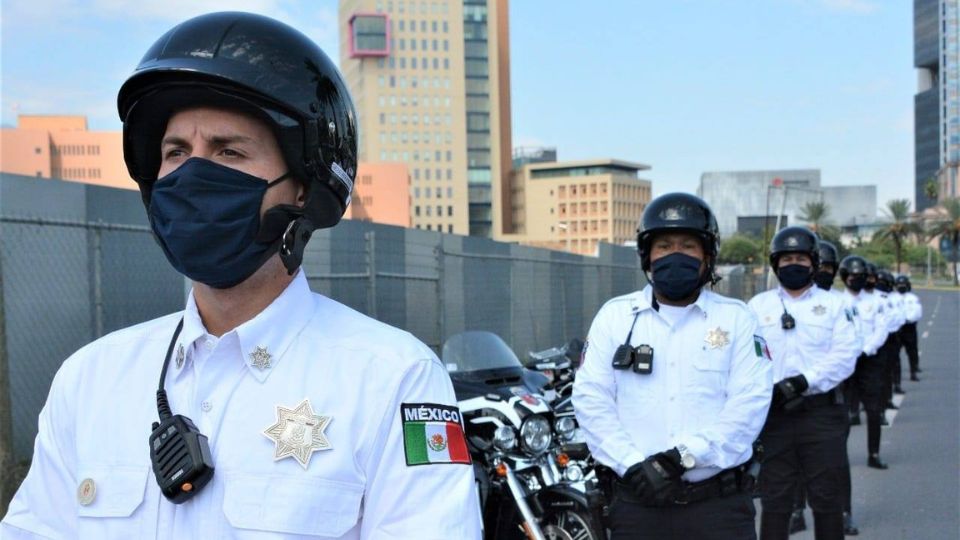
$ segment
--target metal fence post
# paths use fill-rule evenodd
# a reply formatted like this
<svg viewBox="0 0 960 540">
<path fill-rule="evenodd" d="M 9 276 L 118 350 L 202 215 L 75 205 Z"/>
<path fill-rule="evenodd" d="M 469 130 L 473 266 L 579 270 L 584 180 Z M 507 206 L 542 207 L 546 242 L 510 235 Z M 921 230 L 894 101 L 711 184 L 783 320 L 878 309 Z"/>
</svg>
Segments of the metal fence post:
<svg viewBox="0 0 960 540">
<path fill-rule="evenodd" d="M 13 494 L 15 478 L 13 457 L 12 438 L 12 417 L 9 380 L 9 369 L 5 335 L 6 323 L 4 315 L 4 276 L 2 268 L 3 260 L 2 249 L 0 249 L 0 516 L 5 516 L 8 503 Z"/>
<path fill-rule="evenodd" d="M 364 234 L 366 240 L 365 245 L 367 253 L 368 281 L 368 311 L 367 315 L 373 318 L 377 318 L 376 268 L 375 245 L 375 231 L 369 231 Z"/>
<path fill-rule="evenodd" d="M 102 281 L 102 229 L 99 225 L 103 222 L 100 220 L 94 228 L 93 243 L 93 284 L 94 306 L 94 329 L 95 333 L 94 338 L 99 338 L 103 336 L 103 304 Z"/>
<path fill-rule="evenodd" d="M 438 278 L 437 283 L 437 324 L 436 326 L 438 334 L 438 355 L 442 353 L 442 349 L 445 338 L 445 289 L 444 285 L 445 269 L 445 252 L 443 246 L 443 239 L 441 236 L 439 243 L 435 249 L 437 264 L 437 274 Z"/>
</svg>

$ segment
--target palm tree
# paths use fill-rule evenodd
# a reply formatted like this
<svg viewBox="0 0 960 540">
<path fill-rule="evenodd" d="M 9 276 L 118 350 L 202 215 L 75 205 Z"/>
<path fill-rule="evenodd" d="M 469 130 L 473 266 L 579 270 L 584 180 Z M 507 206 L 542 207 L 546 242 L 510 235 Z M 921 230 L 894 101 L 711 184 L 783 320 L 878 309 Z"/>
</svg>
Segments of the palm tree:
<svg viewBox="0 0 960 540">
<path fill-rule="evenodd" d="M 811 230 L 821 236 L 839 237 L 839 230 L 826 224 L 830 209 L 829 205 L 822 201 L 808 201 L 801 209 L 799 217 L 802 221 L 806 222 Z"/>
<path fill-rule="evenodd" d="M 897 266 L 897 272 L 899 272 L 902 259 L 902 252 L 903 242 L 907 239 L 908 235 L 915 232 L 919 229 L 918 225 L 914 222 L 909 221 L 910 203 L 909 199 L 895 199 L 888 202 L 885 211 L 887 219 L 883 228 L 877 232 L 875 238 L 892 240 L 894 244 Z"/>
<path fill-rule="evenodd" d="M 958 259 L 960 259 L 960 228 L 960 198 L 953 198 L 949 199 L 945 199 L 941 205 L 943 209 L 940 219 L 934 218 L 929 231 L 930 237 L 945 235 L 951 240 L 953 248 L 953 277 L 954 285 L 958 285 Z"/>
</svg>

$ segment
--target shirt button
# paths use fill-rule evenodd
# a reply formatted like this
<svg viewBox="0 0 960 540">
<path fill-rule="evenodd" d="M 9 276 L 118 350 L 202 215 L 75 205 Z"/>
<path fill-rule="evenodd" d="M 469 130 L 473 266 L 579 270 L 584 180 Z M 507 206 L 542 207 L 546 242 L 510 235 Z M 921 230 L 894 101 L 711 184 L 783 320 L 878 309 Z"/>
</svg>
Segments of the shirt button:
<svg viewBox="0 0 960 540">
<path fill-rule="evenodd" d="M 674 396 L 670 396 L 668 400 L 672 402 L 675 401 L 675 397 Z"/>
<path fill-rule="evenodd" d="M 201 408 L 203 412 L 209 412 L 212 410 L 212 406 L 211 402 L 207 401 L 203 401 L 201 404 Z"/>
<path fill-rule="evenodd" d="M 205 340 L 204 344 L 207 349 L 212 349 L 214 346 L 214 344 L 212 340 L 208 339 L 206 340 Z"/>
</svg>

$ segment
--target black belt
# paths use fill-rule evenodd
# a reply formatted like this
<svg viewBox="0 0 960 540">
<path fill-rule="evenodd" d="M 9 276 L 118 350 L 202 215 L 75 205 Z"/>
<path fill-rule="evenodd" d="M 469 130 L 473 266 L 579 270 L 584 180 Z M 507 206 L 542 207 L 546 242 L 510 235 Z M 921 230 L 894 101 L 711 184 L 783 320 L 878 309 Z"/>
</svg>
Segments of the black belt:
<svg viewBox="0 0 960 540">
<path fill-rule="evenodd" d="M 843 403 L 842 394 L 838 388 L 824 393 L 803 396 L 803 406 L 807 408 L 814 408 L 841 404 Z"/>
<path fill-rule="evenodd" d="M 755 482 L 755 477 L 748 472 L 751 461 L 742 465 L 722 471 L 716 475 L 700 482 L 682 482 L 682 488 L 667 501 L 653 501 L 639 497 L 634 492 L 632 486 L 618 479 L 615 483 L 615 496 L 627 502 L 649 507 L 657 507 L 680 506 L 752 490 Z"/>
</svg>

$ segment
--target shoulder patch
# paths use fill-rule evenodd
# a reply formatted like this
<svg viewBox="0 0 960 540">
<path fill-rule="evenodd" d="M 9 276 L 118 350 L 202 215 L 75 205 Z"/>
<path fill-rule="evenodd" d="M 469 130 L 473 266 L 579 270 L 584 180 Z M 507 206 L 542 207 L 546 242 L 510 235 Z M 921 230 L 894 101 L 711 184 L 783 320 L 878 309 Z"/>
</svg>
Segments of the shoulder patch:
<svg viewBox="0 0 960 540">
<path fill-rule="evenodd" d="M 759 358 L 765 358 L 768 360 L 772 361 L 772 356 L 770 352 L 766 342 L 764 338 L 758 335 L 754 335 L 755 354 Z"/>
<path fill-rule="evenodd" d="M 410 466 L 436 464 L 470 464 L 471 460 L 465 439 L 459 409 L 455 406 L 430 403 L 401 403 L 400 414 L 403 431 L 403 439 L 406 464 Z"/>
</svg>

